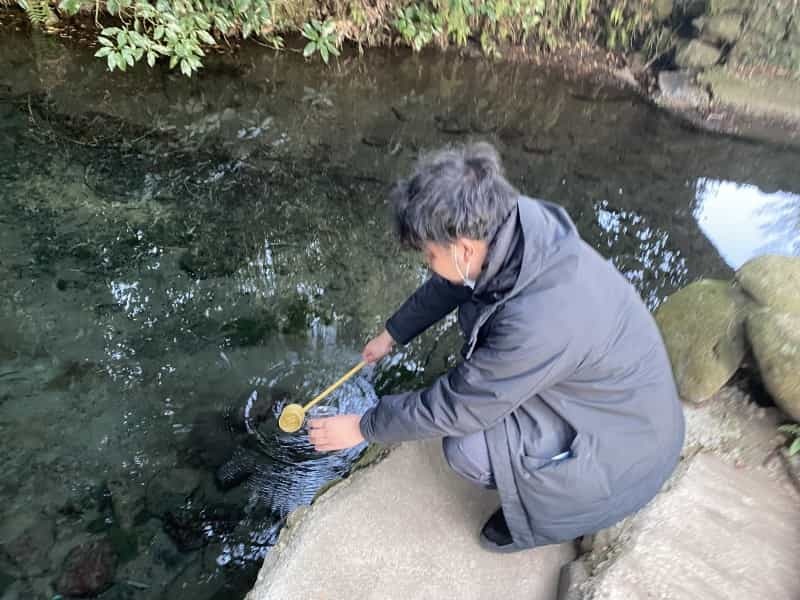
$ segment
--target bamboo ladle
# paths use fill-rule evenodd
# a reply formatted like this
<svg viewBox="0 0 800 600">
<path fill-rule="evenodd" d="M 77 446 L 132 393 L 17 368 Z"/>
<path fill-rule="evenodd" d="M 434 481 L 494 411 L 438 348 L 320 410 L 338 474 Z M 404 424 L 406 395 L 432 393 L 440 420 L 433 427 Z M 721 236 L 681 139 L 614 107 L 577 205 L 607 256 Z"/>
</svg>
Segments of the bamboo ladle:
<svg viewBox="0 0 800 600">
<path fill-rule="evenodd" d="M 288 433 L 292 433 L 297 431 L 302 427 L 306 414 L 310 409 L 349 379 L 359 371 L 368 363 L 361 361 L 354 367 L 334 383 L 328 387 L 306 404 L 302 406 L 296 403 L 290 404 L 284 407 L 279 418 L 278 423 L 281 430 Z"/>
</svg>

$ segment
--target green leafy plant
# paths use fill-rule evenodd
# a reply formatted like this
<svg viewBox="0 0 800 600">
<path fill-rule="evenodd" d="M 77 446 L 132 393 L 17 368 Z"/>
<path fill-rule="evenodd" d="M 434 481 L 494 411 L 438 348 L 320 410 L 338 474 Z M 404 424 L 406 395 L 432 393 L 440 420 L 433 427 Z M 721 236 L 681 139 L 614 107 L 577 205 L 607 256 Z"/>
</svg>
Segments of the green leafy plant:
<svg viewBox="0 0 800 600">
<path fill-rule="evenodd" d="M 405 44 L 417 51 L 432 44 L 465 46 L 470 40 L 479 40 L 485 54 L 498 55 L 503 43 L 525 46 L 536 51 L 553 49 L 563 44 L 584 40 L 602 44 L 613 50 L 643 49 L 649 57 L 663 55 L 674 43 L 674 34 L 667 29 L 658 30 L 652 12 L 653 0 L 379 0 L 339 0 L 332 2 L 288 0 L 0 0 L 0 5 L 19 4 L 32 22 L 43 26 L 82 12 L 91 14 L 99 24 L 107 17 L 114 19 L 99 31 L 97 56 L 106 61 L 110 70 L 126 70 L 141 61 L 151 66 L 163 59 L 189 77 L 200 69 L 208 47 L 239 38 L 256 37 L 277 50 L 284 47 L 284 34 L 300 33 L 307 41 L 304 50 L 305 57 L 318 53 L 325 63 L 339 54 L 342 41 L 347 39 L 361 45 Z"/>
<path fill-rule="evenodd" d="M 42 26 L 51 22 L 57 18 L 51 9 L 48 0 L 17 0 L 17 4 L 25 11 L 31 23 L 38 26 Z"/>
<path fill-rule="evenodd" d="M 58 10 L 61 11 L 70 16 L 77 14 L 80 9 L 82 3 L 81 0 L 61 0 L 58 5 Z"/>
<path fill-rule="evenodd" d="M 603 12 L 609 16 L 604 20 L 605 38 L 606 46 L 613 50 L 627 50 L 634 46 L 637 40 L 641 41 L 653 19 L 652 10 L 652 2 L 648 0 L 612 0 Z"/>
<path fill-rule="evenodd" d="M 330 55 L 339 56 L 339 51 L 337 47 L 335 22 L 331 20 L 323 22 L 315 19 L 310 22 L 305 23 L 302 30 L 302 36 L 309 40 L 303 51 L 303 56 L 308 57 L 317 51 L 327 65 Z"/>
<path fill-rule="evenodd" d="M 441 16 L 423 6 L 412 5 L 405 7 L 396 7 L 392 25 L 404 41 L 416 51 L 420 51 L 424 47 L 431 43 L 436 37 L 441 36 L 443 32 Z"/>
<path fill-rule="evenodd" d="M 787 424 L 778 428 L 778 430 L 786 434 L 792 440 L 788 451 L 790 456 L 800 453 L 800 424 Z"/>
</svg>

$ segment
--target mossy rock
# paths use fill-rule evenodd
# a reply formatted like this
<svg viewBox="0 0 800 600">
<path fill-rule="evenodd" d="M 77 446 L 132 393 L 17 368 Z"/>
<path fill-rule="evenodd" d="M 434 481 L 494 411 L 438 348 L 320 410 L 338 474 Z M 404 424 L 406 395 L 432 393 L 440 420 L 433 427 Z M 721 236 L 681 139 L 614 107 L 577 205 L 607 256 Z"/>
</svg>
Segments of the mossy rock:
<svg viewBox="0 0 800 600">
<path fill-rule="evenodd" d="M 800 314 L 792 314 L 768 308 L 753 312 L 748 316 L 746 329 L 764 384 L 780 408 L 795 420 L 800 421 Z"/>
<path fill-rule="evenodd" d="M 705 43 L 698 40 L 691 40 L 689 43 L 679 48 L 676 52 L 675 59 L 675 63 L 682 68 L 695 69 L 701 69 L 713 66 L 718 62 L 722 54 L 720 49 Z"/>
<path fill-rule="evenodd" d="M 697 79 L 700 84 L 709 87 L 716 103 L 755 115 L 774 117 L 791 120 L 800 118 L 800 104 L 797 100 L 800 89 L 800 81 L 755 75 L 745 78 L 737 75 L 733 69 L 724 67 L 717 67 L 701 74 Z M 769 94 L 764 93 L 764 89 L 769 89 Z"/>
<path fill-rule="evenodd" d="M 713 15 L 726 13 L 729 12 L 739 12 L 750 9 L 752 4 L 752 0 L 709 0 L 707 9 L 708 13 Z"/>
<path fill-rule="evenodd" d="M 737 271 L 736 277 L 743 290 L 759 304 L 773 308 L 779 311 L 800 313 L 800 257 L 793 257 L 774 255 L 764 255 L 749 261 Z"/>
<path fill-rule="evenodd" d="M 719 280 L 700 280 L 675 293 L 666 300 L 657 311 L 656 318 L 669 354 L 680 395 L 686 400 L 694 402 L 704 402 L 722 388 L 739 367 L 745 354 L 744 321 L 747 304 L 745 297 L 727 282 Z"/>
<path fill-rule="evenodd" d="M 735 42 L 738 38 L 741 32 L 743 18 L 741 14 L 737 13 L 728 13 L 709 17 L 701 17 L 695 20 L 693 24 L 699 30 L 703 39 L 713 44 L 729 44 Z"/>
</svg>

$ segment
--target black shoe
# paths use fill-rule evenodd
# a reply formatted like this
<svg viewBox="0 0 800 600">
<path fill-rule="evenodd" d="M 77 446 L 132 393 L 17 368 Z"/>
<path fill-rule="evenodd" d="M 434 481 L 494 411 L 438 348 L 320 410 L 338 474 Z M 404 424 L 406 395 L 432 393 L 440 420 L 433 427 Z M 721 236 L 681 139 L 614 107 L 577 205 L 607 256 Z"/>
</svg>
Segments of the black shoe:
<svg viewBox="0 0 800 600">
<path fill-rule="evenodd" d="M 482 528 L 480 536 L 480 543 L 483 548 L 495 552 L 512 552 L 517 550 L 501 508 L 494 512 Z"/>
</svg>

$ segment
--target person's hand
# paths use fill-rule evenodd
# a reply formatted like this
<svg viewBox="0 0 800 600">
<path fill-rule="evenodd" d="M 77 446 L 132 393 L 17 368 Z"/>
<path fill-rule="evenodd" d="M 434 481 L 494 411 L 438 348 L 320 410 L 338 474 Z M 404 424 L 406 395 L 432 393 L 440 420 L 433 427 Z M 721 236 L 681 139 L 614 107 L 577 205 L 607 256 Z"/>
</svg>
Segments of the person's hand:
<svg viewBox="0 0 800 600">
<path fill-rule="evenodd" d="M 358 415 L 348 414 L 308 420 L 309 439 L 317 451 L 322 452 L 340 450 L 353 447 L 364 441 L 359 425 L 362 418 Z"/>
<path fill-rule="evenodd" d="M 381 334 L 369 341 L 365 346 L 362 352 L 362 359 L 368 363 L 375 363 L 387 355 L 392 349 L 395 343 L 388 331 L 384 330 Z"/>
</svg>

